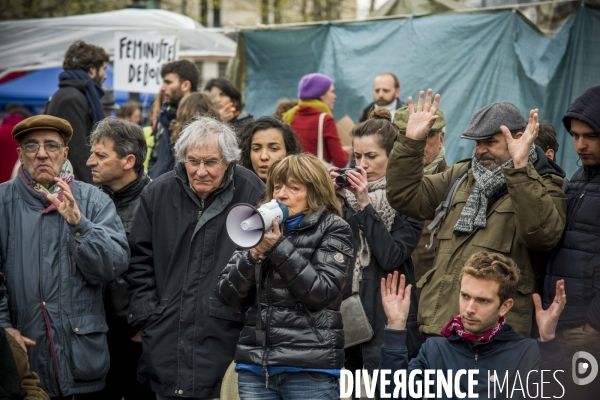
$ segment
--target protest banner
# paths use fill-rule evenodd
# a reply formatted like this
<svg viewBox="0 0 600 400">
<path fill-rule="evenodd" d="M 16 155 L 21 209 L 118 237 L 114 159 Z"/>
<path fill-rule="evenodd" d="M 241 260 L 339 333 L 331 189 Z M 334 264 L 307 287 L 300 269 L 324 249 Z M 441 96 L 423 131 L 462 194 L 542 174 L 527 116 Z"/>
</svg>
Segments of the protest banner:
<svg viewBox="0 0 600 400">
<path fill-rule="evenodd" d="M 137 32 L 115 32 L 114 61 L 114 90 L 144 93 L 157 93 L 160 89 L 162 82 L 160 71 L 163 64 L 171 62 L 177 59 L 179 51 L 179 41 L 177 35 L 171 33 Z"/>
</svg>

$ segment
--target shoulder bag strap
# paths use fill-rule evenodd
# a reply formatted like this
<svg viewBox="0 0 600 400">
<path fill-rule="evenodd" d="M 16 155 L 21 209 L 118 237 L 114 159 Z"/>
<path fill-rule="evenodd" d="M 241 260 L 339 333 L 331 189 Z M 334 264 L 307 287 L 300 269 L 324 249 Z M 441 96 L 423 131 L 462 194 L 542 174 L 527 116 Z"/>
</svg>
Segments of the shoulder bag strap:
<svg viewBox="0 0 600 400">
<path fill-rule="evenodd" d="M 328 115 L 325 113 L 321 113 L 319 117 L 318 134 L 317 156 L 319 160 L 324 161 L 323 156 L 323 128 L 325 116 Z"/>
</svg>

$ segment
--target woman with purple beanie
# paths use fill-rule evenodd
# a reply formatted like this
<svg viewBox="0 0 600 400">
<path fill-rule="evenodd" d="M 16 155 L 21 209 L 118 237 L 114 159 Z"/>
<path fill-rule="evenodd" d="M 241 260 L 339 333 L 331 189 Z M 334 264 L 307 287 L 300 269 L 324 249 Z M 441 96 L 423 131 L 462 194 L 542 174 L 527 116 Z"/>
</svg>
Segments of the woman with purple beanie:
<svg viewBox="0 0 600 400">
<path fill-rule="evenodd" d="M 283 121 L 287 123 L 298 136 L 301 142 L 303 151 L 314 154 L 318 156 L 318 138 L 319 126 L 322 122 L 323 142 L 322 160 L 338 167 L 342 168 L 348 163 L 349 155 L 352 150 L 352 146 L 342 146 L 332 114 L 336 97 L 332 79 L 325 75 L 317 73 L 313 73 L 303 76 L 298 85 L 299 104 L 283 114 Z"/>
</svg>

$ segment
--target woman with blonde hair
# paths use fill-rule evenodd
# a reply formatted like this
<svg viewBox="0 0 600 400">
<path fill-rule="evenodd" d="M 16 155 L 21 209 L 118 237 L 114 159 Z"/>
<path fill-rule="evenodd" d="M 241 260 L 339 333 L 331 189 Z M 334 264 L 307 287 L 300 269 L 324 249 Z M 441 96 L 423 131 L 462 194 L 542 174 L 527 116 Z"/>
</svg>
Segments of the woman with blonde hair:
<svg viewBox="0 0 600 400">
<path fill-rule="evenodd" d="M 240 336 L 235 357 L 240 399 L 328 399 L 339 398 L 338 378 L 344 362 L 344 335 L 340 307 L 348 268 L 352 263 L 352 233 L 347 223 L 343 220 L 327 170 L 315 156 L 307 154 L 289 155 L 275 162 L 268 171 L 265 203 L 274 199 L 286 206 L 289 213 L 288 219 L 280 226 L 273 219 L 273 230 L 265 233 L 261 242 L 253 249 L 236 251 L 221 276 L 215 293 L 223 304 L 245 315 L 244 327 Z"/>
</svg>

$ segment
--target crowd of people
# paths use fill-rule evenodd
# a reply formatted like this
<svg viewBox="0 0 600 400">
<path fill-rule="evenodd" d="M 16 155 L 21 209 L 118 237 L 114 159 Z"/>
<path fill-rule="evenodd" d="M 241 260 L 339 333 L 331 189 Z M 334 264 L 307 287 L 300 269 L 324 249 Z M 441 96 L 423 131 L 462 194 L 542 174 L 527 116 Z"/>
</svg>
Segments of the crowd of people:
<svg viewBox="0 0 600 400">
<path fill-rule="evenodd" d="M 567 398 L 594 399 L 600 388 L 600 377 L 586 385 L 572 385 L 573 357 L 584 351 L 600 360 L 600 86 L 588 88 L 571 103 L 562 120 L 574 144 L 581 166 L 569 181 L 556 161 L 556 129 L 533 108 L 525 119 L 517 107 L 509 102 L 490 103 L 474 114 L 461 137 L 474 142 L 472 158 L 449 165 L 445 157 L 446 116 L 439 107 L 442 96 L 429 89 L 403 103 L 398 77 L 384 71 L 373 80 L 373 102 L 365 107 L 351 133 L 352 146 L 342 146 L 332 114 L 336 97 L 333 79 L 317 72 L 305 76 L 298 82 L 298 99 L 282 99 L 272 116 L 254 117 L 245 111 L 241 93 L 225 78 L 210 79 L 201 90 L 196 66 L 183 59 L 162 66 L 162 86 L 151 109 L 149 126 L 141 127 L 142 109 L 134 100 L 118 108 L 110 91 L 102 88 L 108 56 L 104 49 L 78 41 L 67 50 L 58 89 L 39 116 L 16 104 L 6 107 L 0 127 L 0 372 L 0 399 L 316 399 L 340 398 L 340 369 L 366 370 L 373 378 L 379 368 L 393 371 L 480 369 L 478 397 L 487 398 L 489 373 L 507 376 L 509 382 L 538 370 L 564 371 L 546 391 Z M 274 201 L 285 211 L 285 219 L 263 234 L 259 244 L 250 248 L 237 247 L 226 231 L 228 212 L 239 204 L 261 205 Z M 536 373 L 528 383 L 544 384 L 544 375 Z M 466 378 L 456 381 L 464 393 L 468 391 Z"/>
</svg>

